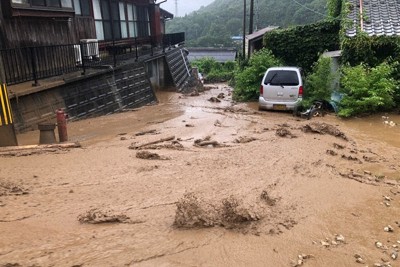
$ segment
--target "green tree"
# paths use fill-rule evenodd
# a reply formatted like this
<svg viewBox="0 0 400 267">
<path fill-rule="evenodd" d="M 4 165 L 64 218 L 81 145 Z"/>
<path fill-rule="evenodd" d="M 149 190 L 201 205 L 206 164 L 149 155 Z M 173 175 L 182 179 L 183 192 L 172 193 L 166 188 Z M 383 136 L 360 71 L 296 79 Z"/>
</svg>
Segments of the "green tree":
<svg viewBox="0 0 400 267">
<path fill-rule="evenodd" d="M 249 100 L 256 99 L 258 95 L 261 81 L 265 72 L 269 67 L 282 65 L 282 62 L 273 55 L 271 51 L 266 49 L 262 49 L 252 55 L 247 66 L 246 65 L 242 71 L 239 67 L 235 74 L 234 79 L 235 83 L 234 98 L 238 100 L 244 101 Z"/>
<path fill-rule="evenodd" d="M 325 100 L 329 101 L 331 96 L 332 90 L 331 85 L 337 75 L 338 74 L 332 73 L 331 66 L 331 59 L 326 57 L 321 56 L 318 61 L 315 65 L 313 69 L 313 73 L 307 76 L 305 83 L 305 90 L 304 95 L 305 101 L 304 106 L 308 106 L 315 100 Z"/>
</svg>

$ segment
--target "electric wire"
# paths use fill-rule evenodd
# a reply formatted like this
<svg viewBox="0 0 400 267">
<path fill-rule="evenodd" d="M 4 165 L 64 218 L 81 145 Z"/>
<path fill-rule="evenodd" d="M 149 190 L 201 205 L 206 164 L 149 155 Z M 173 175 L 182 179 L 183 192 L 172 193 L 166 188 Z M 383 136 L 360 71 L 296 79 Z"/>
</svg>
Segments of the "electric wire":
<svg viewBox="0 0 400 267">
<path fill-rule="evenodd" d="M 325 18 L 328 19 L 338 20 L 340 21 L 343 19 L 336 18 L 331 16 L 327 16 L 327 15 L 313 9 L 308 7 L 305 5 L 301 3 L 296 0 L 291 0 L 294 2 L 304 8 L 308 10 Z"/>
</svg>

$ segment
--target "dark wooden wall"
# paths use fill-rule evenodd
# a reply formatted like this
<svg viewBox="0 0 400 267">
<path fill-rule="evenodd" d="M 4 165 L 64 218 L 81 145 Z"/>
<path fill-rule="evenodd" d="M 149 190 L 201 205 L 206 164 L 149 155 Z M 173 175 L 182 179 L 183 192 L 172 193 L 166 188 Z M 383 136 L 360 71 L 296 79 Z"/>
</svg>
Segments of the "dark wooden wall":
<svg viewBox="0 0 400 267">
<path fill-rule="evenodd" d="M 96 34 L 94 24 L 94 19 L 90 17 L 81 17 L 77 16 L 69 18 L 35 17 L 4 17 L 1 13 L 0 18 L 0 48 L 11 48 L 29 46 L 56 45 L 65 44 L 72 44 L 79 43 L 79 39 L 96 39 Z"/>
</svg>

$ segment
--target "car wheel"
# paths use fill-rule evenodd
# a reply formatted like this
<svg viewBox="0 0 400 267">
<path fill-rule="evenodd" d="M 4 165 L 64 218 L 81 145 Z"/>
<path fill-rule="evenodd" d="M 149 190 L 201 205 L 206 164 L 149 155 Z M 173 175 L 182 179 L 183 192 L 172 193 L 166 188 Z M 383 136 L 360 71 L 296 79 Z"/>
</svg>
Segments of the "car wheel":
<svg viewBox="0 0 400 267">
<path fill-rule="evenodd" d="M 314 108 L 316 109 L 312 109 L 309 114 L 309 119 L 311 119 L 313 117 L 321 117 L 323 116 L 323 112 L 322 109 L 318 108 Z"/>
</svg>

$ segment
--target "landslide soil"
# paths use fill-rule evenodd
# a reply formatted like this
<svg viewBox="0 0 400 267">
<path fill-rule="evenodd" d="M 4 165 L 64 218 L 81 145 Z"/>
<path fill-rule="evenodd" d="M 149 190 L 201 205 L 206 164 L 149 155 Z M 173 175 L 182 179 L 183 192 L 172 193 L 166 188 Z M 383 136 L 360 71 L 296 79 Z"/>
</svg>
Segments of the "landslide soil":
<svg viewBox="0 0 400 267">
<path fill-rule="evenodd" d="M 234 103 L 230 96 L 232 89 L 221 83 L 195 97 L 175 93 L 159 92 L 160 104 L 118 114 L 69 123 L 70 140 L 81 142 L 83 148 L 67 149 L 29 155 L 0 157 L 0 266 L 302 266 L 361 266 L 355 260 L 364 262 L 362 266 L 389 263 L 393 266 L 400 266 L 398 259 L 391 258 L 400 242 L 400 190 L 398 186 L 400 149 L 375 139 L 366 137 L 333 116 L 314 118 L 310 121 L 293 117 L 289 113 L 259 112 L 246 105 Z M 31 144 L 38 139 L 38 132 L 32 132 L 19 136 L 19 144 Z M 384 232 L 386 225 L 393 226 L 393 232 Z M 161 139 L 169 141 L 143 146 Z M 218 96 L 221 102 L 207 101 Z M 375 247 L 377 240 L 383 244 L 380 248 Z"/>
</svg>

